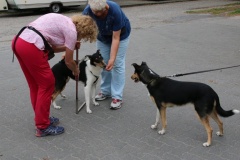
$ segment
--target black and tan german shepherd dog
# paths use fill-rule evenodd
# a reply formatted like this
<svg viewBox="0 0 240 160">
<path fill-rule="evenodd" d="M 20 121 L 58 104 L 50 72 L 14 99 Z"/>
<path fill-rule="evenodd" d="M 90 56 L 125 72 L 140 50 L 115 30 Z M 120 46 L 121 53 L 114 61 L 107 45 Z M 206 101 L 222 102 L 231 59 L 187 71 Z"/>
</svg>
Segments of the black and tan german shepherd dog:
<svg viewBox="0 0 240 160">
<path fill-rule="evenodd" d="M 191 103 L 193 104 L 198 116 L 200 120 L 204 126 L 207 132 L 207 142 L 202 145 L 206 147 L 211 145 L 212 137 L 212 129 L 209 122 L 210 117 L 218 124 L 219 130 L 216 134 L 219 136 L 223 136 L 223 122 L 219 119 L 218 115 L 224 117 L 228 117 L 233 115 L 239 113 L 239 110 L 233 110 L 225 111 L 220 105 L 219 98 L 217 94 L 211 87 L 207 85 L 202 83 L 192 82 L 184 82 L 178 81 L 163 77 L 161 77 L 153 71 L 147 66 L 146 62 L 142 62 L 141 66 L 135 63 L 132 64 L 135 69 L 135 71 L 131 78 L 135 82 L 141 82 L 146 85 L 152 100 L 157 106 L 156 123 L 150 127 L 153 129 L 157 128 L 161 117 L 162 129 L 158 133 L 163 135 L 166 131 L 166 108 L 168 107 L 184 105 L 184 104 Z"/>
<path fill-rule="evenodd" d="M 99 80 L 99 77 L 102 71 L 102 69 L 106 67 L 106 65 L 100 53 L 100 50 L 97 50 L 97 52 L 92 54 L 93 55 L 86 55 L 84 59 L 80 61 L 79 66 L 80 73 L 79 76 L 79 81 L 83 83 L 84 84 L 84 88 L 86 107 L 86 112 L 88 113 L 92 113 L 91 109 L 90 108 L 90 100 L 92 99 L 94 105 L 98 105 L 100 104 L 95 101 L 95 97 L 96 85 Z M 71 79 L 75 80 L 75 77 L 72 72 L 67 66 L 65 63 L 65 59 L 63 57 L 63 59 L 52 67 L 52 71 L 54 75 L 55 79 L 55 88 L 54 92 L 52 96 L 52 103 L 55 109 L 61 109 L 61 106 L 58 106 L 55 101 L 57 96 L 60 94 L 60 95 L 65 98 L 65 95 L 62 95 L 61 93 L 64 89 L 68 81 Z"/>
</svg>

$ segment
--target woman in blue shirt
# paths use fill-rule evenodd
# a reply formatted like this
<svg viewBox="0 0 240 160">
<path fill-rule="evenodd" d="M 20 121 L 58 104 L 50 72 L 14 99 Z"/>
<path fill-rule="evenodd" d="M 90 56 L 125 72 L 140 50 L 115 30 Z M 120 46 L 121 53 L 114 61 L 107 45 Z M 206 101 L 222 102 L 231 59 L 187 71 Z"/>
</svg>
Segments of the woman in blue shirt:
<svg viewBox="0 0 240 160">
<path fill-rule="evenodd" d="M 96 21 L 98 28 L 99 32 L 96 45 L 104 59 L 107 65 L 105 69 L 102 73 L 101 86 L 101 92 L 94 98 L 97 100 L 103 100 L 111 96 L 112 101 L 109 109 L 117 109 L 121 108 L 122 104 L 123 91 L 125 83 L 125 65 L 126 53 L 129 43 L 129 39 L 131 28 L 129 20 L 124 13 L 120 7 L 117 3 L 111 1 L 101 0 L 89 0 L 87 5 L 83 12 L 84 15 L 88 15 L 92 17 Z"/>
</svg>

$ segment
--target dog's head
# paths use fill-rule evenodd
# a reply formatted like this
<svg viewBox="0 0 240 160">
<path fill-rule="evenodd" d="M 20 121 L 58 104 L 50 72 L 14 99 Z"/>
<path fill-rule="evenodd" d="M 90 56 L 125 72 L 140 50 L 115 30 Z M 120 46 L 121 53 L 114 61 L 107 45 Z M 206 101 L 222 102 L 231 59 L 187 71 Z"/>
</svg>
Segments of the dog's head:
<svg viewBox="0 0 240 160">
<path fill-rule="evenodd" d="M 153 71 L 147 66 L 146 62 L 142 62 L 142 63 L 143 64 L 139 65 L 135 63 L 132 64 L 135 69 L 135 70 L 132 76 L 131 77 L 132 81 L 133 79 L 136 83 L 140 81 L 143 83 L 148 85 L 149 84 L 154 80 L 160 76 Z"/>
<path fill-rule="evenodd" d="M 85 56 L 90 59 L 90 61 L 91 65 L 98 66 L 102 68 L 105 68 L 106 66 L 106 65 L 100 52 L 100 50 L 97 50 L 97 52 L 91 55 L 90 55 Z"/>
</svg>

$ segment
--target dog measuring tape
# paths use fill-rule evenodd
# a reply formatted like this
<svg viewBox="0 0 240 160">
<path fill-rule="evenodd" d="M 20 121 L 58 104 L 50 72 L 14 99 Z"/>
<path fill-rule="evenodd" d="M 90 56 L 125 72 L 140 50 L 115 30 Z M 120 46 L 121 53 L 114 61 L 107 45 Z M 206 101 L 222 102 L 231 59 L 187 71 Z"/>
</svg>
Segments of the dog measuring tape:
<svg viewBox="0 0 240 160">
<path fill-rule="evenodd" d="M 240 67 L 240 65 L 235 65 L 233 66 L 227 67 L 215 69 L 207 70 L 192 72 L 179 74 L 175 74 L 167 76 L 165 76 L 166 78 L 171 77 L 178 77 L 188 75 L 201 73 L 214 71 L 226 69 L 238 67 Z"/>
<path fill-rule="evenodd" d="M 80 105 L 82 106 L 78 106 L 78 85 L 79 77 L 77 76 L 75 77 L 76 83 L 76 114 L 78 114 L 84 106 L 85 106 L 86 102 L 84 102 Z M 76 55 L 77 67 L 79 63 L 78 52 L 78 50 L 80 49 L 76 48 Z"/>
</svg>

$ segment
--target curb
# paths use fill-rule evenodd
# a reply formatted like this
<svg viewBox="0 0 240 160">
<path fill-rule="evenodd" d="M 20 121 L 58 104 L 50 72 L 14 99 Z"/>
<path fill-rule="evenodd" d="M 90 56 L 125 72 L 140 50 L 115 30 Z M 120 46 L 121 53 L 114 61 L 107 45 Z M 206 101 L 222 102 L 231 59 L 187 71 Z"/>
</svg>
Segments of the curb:
<svg viewBox="0 0 240 160">
<path fill-rule="evenodd" d="M 151 5 L 158 4 L 173 3 L 181 2 L 190 1 L 197 1 L 195 0 L 170 0 L 164 1 L 160 0 L 152 1 L 147 1 L 149 0 L 143 1 L 139 0 L 139 1 L 134 0 L 130 1 L 126 0 L 127 1 L 119 0 L 120 1 L 116 0 L 114 2 L 118 3 L 121 7 L 125 8 L 126 7 L 132 7 L 136 6 Z"/>
</svg>

